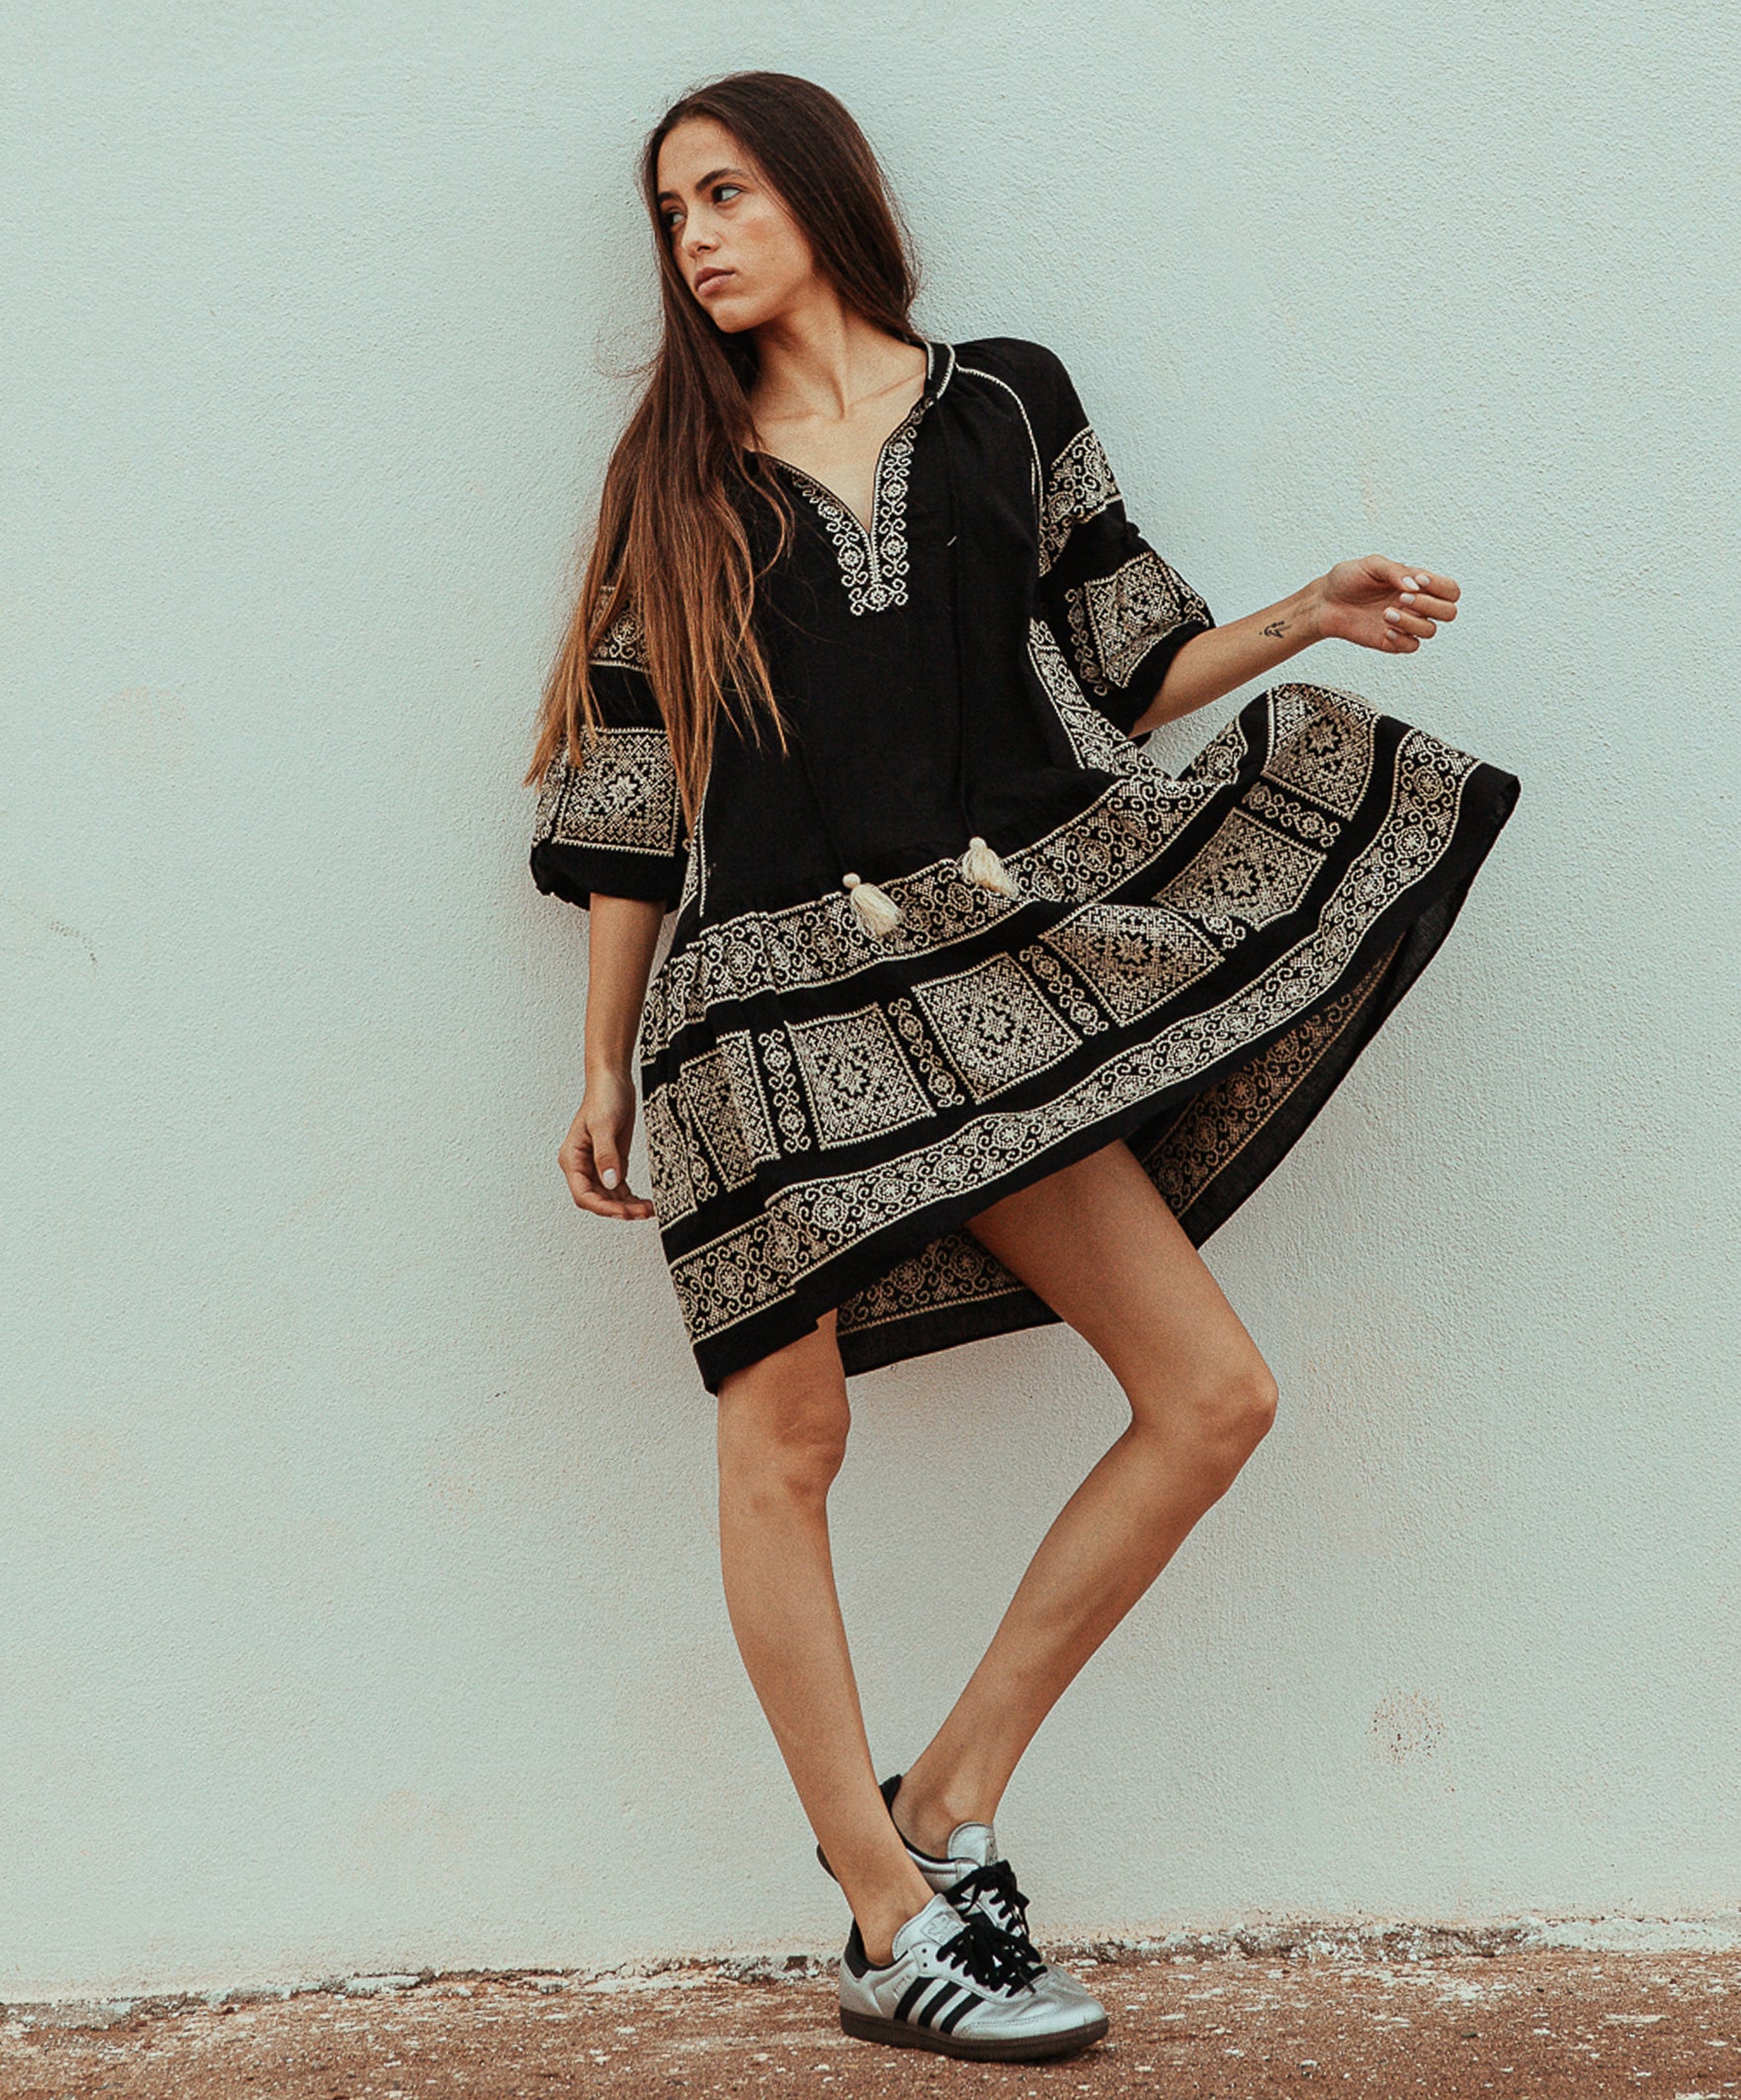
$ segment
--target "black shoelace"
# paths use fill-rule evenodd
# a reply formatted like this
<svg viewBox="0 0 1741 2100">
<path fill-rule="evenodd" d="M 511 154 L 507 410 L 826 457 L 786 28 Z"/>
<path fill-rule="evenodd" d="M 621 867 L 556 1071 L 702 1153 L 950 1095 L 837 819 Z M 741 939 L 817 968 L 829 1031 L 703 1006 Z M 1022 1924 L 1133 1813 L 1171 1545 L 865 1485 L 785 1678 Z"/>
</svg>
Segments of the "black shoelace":
<svg viewBox="0 0 1741 2100">
<path fill-rule="evenodd" d="M 960 1930 L 939 1948 L 939 1958 L 958 1968 L 974 1981 L 994 1991 L 1029 1985 L 1043 1972 L 1045 1965 L 1036 1954 L 978 1910 L 964 1914 Z"/>
<path fill-rule="evenodd" d="M 964 1910 L 981 1895 L 990 1896 L 1002 1914 L 994 1920 L 1003 1931 L 1033 1957 L 1037 1958 L 1027 1924 L 1028 1896 L 1019 1889 L 1010 1861 L 1000 1860 L 974 1868 L 960 1880 L 951 1885 L 948 1891 L 950 1902 Z"/>
</svg>

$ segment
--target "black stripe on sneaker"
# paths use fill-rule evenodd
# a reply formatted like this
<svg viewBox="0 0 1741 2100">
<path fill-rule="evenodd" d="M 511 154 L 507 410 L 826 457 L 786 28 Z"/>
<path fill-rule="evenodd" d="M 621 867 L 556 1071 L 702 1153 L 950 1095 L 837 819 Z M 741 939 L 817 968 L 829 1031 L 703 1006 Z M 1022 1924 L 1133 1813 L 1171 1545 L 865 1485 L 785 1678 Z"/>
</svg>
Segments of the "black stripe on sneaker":
<svg viewBox="0 0 1741 2100">
<path fill-rule="evenodd" d="M 935 1869 L 943 1869 L 953 1863 L 947 1855 L 932 1855 L 913 1845 L 910 1840 L 903 1839 L 908 1851 L 918 1862 Z M 880 1783 L 879 1790 L 892 1819 L 894 1799 L 901 1786 L 904 1774 L 891 1774 Z"/>
<path fill-rule="evenodd" d="M 955 2025 L 966 2013 L 985 2000 L 975 1991 L 964 1989 L 962 1999 L 937 2025 L 942 2033 L 952 2033 Z"/>
<path fill-rule="evenodd" d="M 946 1855 L 934 1855 L 926 1852 L 912 1844 L 910 1840 L 903 1839 L 906 1849 L 916 1862 L 925 1867 L 940 1871 L 954 1865 L 953 1859 Z"/>
<path fill-rule="evenodd" d="M 914 2012 L 915 2023 L 930 2026 L 936 2025 L 936 2016 L 963 1987 L 947 1978 L 942 1980 L 935 1994 Z"/>
<path fill-rule="evenodd" d="M 909 1984 L 894 2008 L 893 2017 L 898 2020 L 907 2019 L 918 1999 L 926 1994 L 936 1979 L 928 1975 L 920 1975 Z"/>
</svg>

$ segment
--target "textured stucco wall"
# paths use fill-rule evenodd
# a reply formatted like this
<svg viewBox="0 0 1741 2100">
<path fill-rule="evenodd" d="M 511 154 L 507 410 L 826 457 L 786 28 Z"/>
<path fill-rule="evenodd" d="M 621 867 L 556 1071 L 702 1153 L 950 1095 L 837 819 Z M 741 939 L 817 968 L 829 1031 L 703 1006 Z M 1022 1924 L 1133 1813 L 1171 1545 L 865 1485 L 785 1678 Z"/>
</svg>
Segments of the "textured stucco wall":
<svg viewBox="0 0 1741 2100">
<path fill-rule="evenodd" d="M 1067 356 L 1148 534 L 1229 618 L 1374 546 L 1456 574 L 1466 615 L 1412 660 L 1324 645 L 1289 670 L 1348 686 L 1523 775 L 1524 801 L 1449 946 L 1289 1162 L 1206 1251 L 1281 1378 L 1282 1418 L 1243 1477 L 1054 1713 L 1008 1795 L 1003 1824 L 1045 1931 L 1323 1913 L 1711 1912 L 1741 1894 L 1735 1304 L 1734 156 L 1720 11 L 1479 0 L 1446 16 L 1277 0 L 771 4 L 103 7 L 81 0 L 8 23 L 1 901 L 7 1054 L 0 1750 L 0 1996 L 828 1940 L 845 1927 L 731 1642 L 714 1563 L 711 1408 L 695 1378 L 654 1233 L 575 1215 L 552 1162 L 579 1090 L 585 921 L 530 889 L 519 775 L 575 535 L 651 311 L 630 156 L 669 91 L 734 63 L 808 71 L 847 97 L 885 151 L 925 247 L 932 331 L 1037 335 Z M 1044 1522 L 1119 1424 L 1112 1382 L 1072 1334 L 1051 1328 L 860 1380 L 855 1453 L 836 1494 L 838 1559 L 881 1769 L 910 1758 L 967 1671 Z M 1183 759 L 1248 693 L 1168 733 Z"/>
</svg>

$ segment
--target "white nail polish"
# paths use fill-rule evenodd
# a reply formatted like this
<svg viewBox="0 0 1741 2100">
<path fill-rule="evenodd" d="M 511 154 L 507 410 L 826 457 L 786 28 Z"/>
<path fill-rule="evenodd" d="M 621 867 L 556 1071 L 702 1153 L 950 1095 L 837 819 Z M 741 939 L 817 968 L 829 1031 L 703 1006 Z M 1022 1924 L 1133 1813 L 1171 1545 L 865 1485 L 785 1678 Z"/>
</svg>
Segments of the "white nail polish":
<svg viewBox="0 0 1741 2100">
<path fill-rule="evenodd" d="M 1393 623 L 1398 622 L 1401 616 L 1398 610 L 1394 608 L 1385 608 L 1384 613 L 1385 619 Z"/>
<path fill-rule="evenodd" d="M 1415 593 L 1411 590 L 1405 590 L 1401 595 L 1403 605 L 1408 605 L 1413 603 L 1415 599 Z"/>
<path fill-rule="evenodd" d="M 619 1178 L 616 1168 L 605 1168 L 602 1173 L 602 1179 L 608 1188 L 615 1188 Z"/>
</svg>

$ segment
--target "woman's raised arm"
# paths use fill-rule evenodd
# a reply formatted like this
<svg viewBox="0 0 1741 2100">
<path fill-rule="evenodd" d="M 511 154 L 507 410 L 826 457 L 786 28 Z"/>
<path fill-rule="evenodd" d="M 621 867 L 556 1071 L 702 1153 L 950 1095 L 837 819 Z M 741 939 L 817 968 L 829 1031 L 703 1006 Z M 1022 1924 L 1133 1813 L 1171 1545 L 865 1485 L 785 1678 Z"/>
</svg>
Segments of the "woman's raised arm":
<svg viewBox="0 0 1741 2100">
<path fill-rule="evenodd" d="M 1453 620 L 1460 589 L 1453 579 L 1377 554 L 1344 561 L 1281 602 L 1185 641 L 1170 661 L 1158 692 L 1130 729 L 1133 736 L 1199 709 L 1259 676 L 1319 639 L 1339 638 L 1392 653 L 1412 653 L 1437 632 L 1438 624 Z"/>
</svg>

